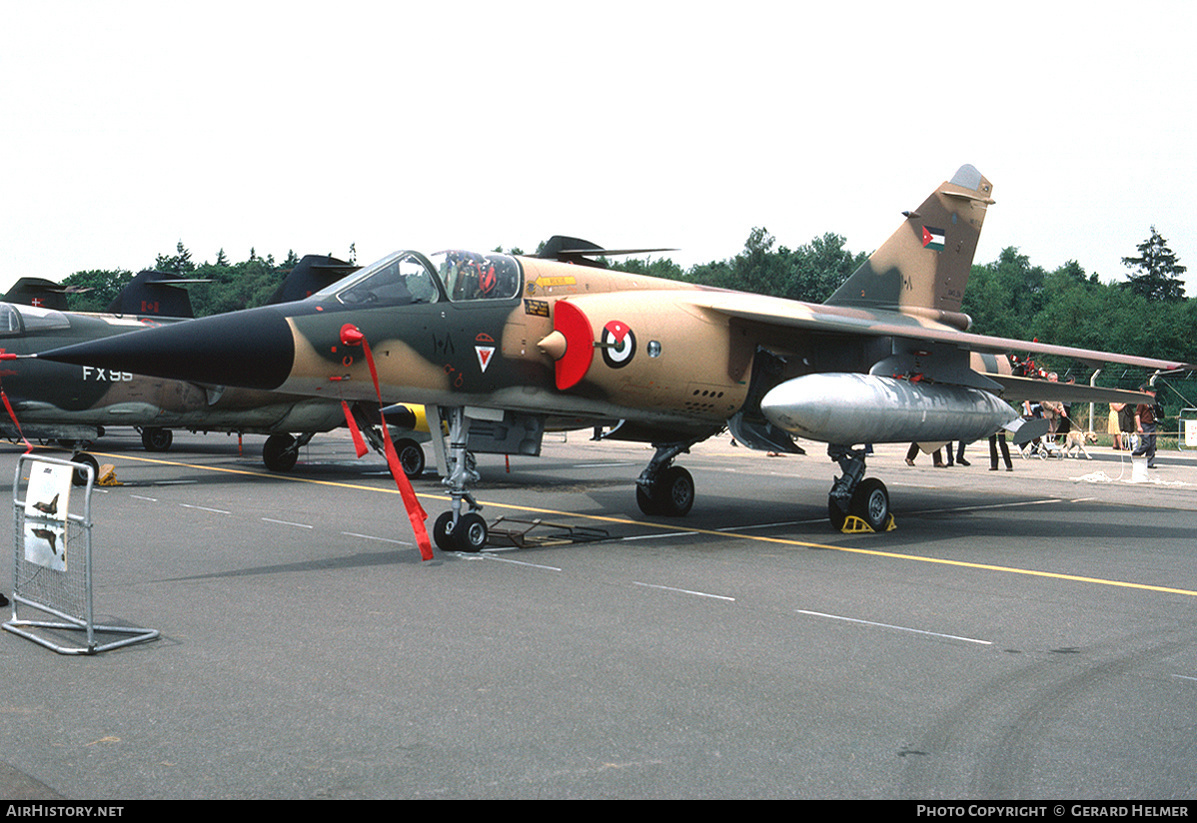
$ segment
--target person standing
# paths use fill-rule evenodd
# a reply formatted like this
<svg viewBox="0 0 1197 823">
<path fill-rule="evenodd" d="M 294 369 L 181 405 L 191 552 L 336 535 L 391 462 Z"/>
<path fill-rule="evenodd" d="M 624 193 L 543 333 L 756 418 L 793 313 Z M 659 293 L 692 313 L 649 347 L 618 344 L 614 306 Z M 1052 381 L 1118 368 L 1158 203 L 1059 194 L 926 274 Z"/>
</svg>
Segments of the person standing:
<svg viewBox="0 0 1197 823">
<path fill-rule="evenodd" d="M 1114 450 L 1123 450 L 1121 429 L 1119 420 L 1121 411 L 1125 405 L 1124 403 L 1110 403 L 1107 427 L 1107 433 L 1112 436 Z"/>
<path fill-rule="evenodd" d="M 967 444 L 963 441 L 958 441 L 958 448 L 956 456 L 956 462 L 958 465 L 967 467 L 971 465 L 964 457 L 965 447 Z"/>
<path fill-rule="evenodd" d="M 989 436 L 990 463 L 991 462 L 990 470 L 994 471 L 998 470 L 998 448 L 1000 443 L 1000 451 L 1006 467 L 1006 471 L 1012 471 L 1013 468 L 1004 430 Z"/>
<path fill-rule="evenodd" d="M 1119 412 L 1119 426 L 1121 433 L 1121 446 L 1123 450 L 1129 450 L 1132 448 L 1131 435 L 1136 429 L 1136 407 L 1131 404 L 1127 403 L 1121 405 Z"/>
<path fill-rule="evenodd" d="M 1118 410 L 1123 407 L 1126 403 L 1110 403 L 1110 415 L 1106 420 L 1106 433 L 1114 440 L 1113 451 L 1122 451 L 1122 429 L 1118 428 Z"/>
<path fill-rule="evenodd" d="M 1141 403 L 1136 406 L 1136 431 L 1141 437 L 1139 446 L 1132 454 L 1132 456 L 1146 456 L 1148 468 L 1152 469 L 1156 468 L 1155 462 L 1156 450 L 1156 427 L 1157 423 L 1154 387 L 1140 387 L 1140 391 L 1145 391 L 1150 397 L 1151 403 Z"/>
<path fill-rule="evenodd" d="M 1048 420 L 1049 424 L 1047 439 L 1048 443 L 1055 443 L 1057 433 L 1059 429 L 1064 410 L 1062 403 L 1052 400 L 1047 400 L 1040 403 L 1042 417 Z M 1058 382 L 1058 374 L 1052 371 L 1047 377 L 1048 382 Z"/>
</svg>

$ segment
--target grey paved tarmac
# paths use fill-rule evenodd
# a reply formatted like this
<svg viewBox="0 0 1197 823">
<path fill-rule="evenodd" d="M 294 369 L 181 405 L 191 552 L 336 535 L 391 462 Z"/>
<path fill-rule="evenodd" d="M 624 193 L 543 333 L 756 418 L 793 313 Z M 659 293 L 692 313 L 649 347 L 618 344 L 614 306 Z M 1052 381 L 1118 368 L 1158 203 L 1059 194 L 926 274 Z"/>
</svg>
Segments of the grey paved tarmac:
<svg viewBox="0 0 1197 823">
<path fill-rule="evenodd" d="M 0 797 L 49 799 L 222 798 L 1192 798 L 1197 791 L 1197 463 L 1187 455 L 1166 452 L 1147 483 L 1130 483 L 1131 465 L 1106 449 L 1089 461 L 1015 461 L 1014 472 L 989 472 L 984 448 L 970 449 L 971 467 L 905 466 L 901 446 L 880 446 L 869 470 L 888 484 L 899 528 L 886 535 L 836 535 L 826 524 L 826 495 L 835 467 L 813 443 L 808 456 L 771 458 L 728 445 L 726 436 L 681 458 L 699 484 L 695 511 L 682 521 L 646 518 L 635 507 L 632 482 L 651 454 L 646 447 L 590 443 L 579 435 L 547 444 L 542 459 L 482 457 L 484 513 L 604 529 L 607 540 L 419 560 L 393 483 L 376 457 L 355 461 L 346 437 L 318 436 L 289 477 L 268 476 L 255 456 L 262 439 L 247 438 L 243 457 L 232 437 L 180 436 L 169 454 L 147 455 L 135 436 L 115 435 L 95 448 L 124 485 L 95 492 L 96 609 L 100 620 L 157 628 L 161 640 L 89 657 L 63 657 L 7 632 L 1 634 Z M 431 473 L 415 485 L 432 517 L 447 505 Z M 0 457 L 5 495 L 20 449 L 7 447 Z"/>
</svg>

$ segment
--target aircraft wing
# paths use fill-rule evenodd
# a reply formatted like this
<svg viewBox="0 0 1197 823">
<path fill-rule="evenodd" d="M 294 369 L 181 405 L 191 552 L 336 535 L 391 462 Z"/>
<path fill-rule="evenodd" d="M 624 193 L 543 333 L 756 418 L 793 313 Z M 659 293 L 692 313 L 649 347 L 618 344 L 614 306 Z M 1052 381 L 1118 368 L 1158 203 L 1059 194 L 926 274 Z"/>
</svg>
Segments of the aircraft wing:
<svg viewBox="0 0 1197 823">
<path fill-rule="evenodd" d="M 1051 381 L 1041 379 L 986 373 L 986 377 L 1002 385 L 1001 396 L 1008 402 L 1020 402 L 1024 400 L 1039 401 L 1055 401 L 1067 403 L 1139 403 L 1150 402 L 1150 395 L 1135 391 Z"/>
<path fill-rule="evenodd" d="M 778 327 L 798 329 L 820 334 L 878 337 L 896 337 L 957 346 L 964 350 L 995 354 L 1017 352 L 1064 357 L 1095 364 L 1112 363 L 1164 371 L 1194 369 L 1197 365 L 1171 360 L 1166 360 L 964 332 L 930 318 L 890 311 L 880 311 L 796 302 L 788 299 L 712 290 L 681 296 L 672 292 L 668 299 L 688 302 L 697 309 Z"/>
</svg>

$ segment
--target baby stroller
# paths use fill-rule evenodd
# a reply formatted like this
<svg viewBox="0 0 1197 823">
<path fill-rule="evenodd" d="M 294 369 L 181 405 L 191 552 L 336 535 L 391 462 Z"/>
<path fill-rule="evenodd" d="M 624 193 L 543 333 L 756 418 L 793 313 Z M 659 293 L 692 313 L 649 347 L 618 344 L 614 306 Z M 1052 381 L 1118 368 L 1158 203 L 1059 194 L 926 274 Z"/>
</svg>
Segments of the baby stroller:
<svg viewBox="0 0 1197 823">
<path fill-rule="evenodd" d="M 1020 451 L 1021 456 L 1026 460 L 1036 456 L 1040 459 L 1057 458 L 1064 459 L 1064 451 L 1055 441 L 1054 435 L 1045 435 L 1021 446 Z M 1039 413 L 1024 417 L 1024 421 L 1040 417 Z"/>
</svg>

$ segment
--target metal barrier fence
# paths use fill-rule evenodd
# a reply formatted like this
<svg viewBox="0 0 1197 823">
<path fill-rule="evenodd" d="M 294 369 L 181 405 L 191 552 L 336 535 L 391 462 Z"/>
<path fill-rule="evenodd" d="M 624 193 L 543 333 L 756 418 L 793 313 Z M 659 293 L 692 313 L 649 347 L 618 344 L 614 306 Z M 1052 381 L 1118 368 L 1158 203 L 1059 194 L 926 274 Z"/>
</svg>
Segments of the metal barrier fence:
<svg viewBox="0 0 1197 823">
<path fill-rule="evenodd" d="M 3 628 L 62 654 L 91 654 L 159 637 L 159 631 L 133 627 L 94 624 L 91 499 L 96 477 L 92 467 L 73 462 L 26 454 L 18 460 L 13 483 L 13 575 L 12 618 L 3 624 Z M 22 612 L 34 611 L 59 620 L 22 618 Z M 103 642 L 97 641 L 97 633 L 114 637 Z M 82 514 L 72 513 L 72 506 L 82 509 Z M 82 489 L 72 490 L 77 483 Z"/>
</svg>

